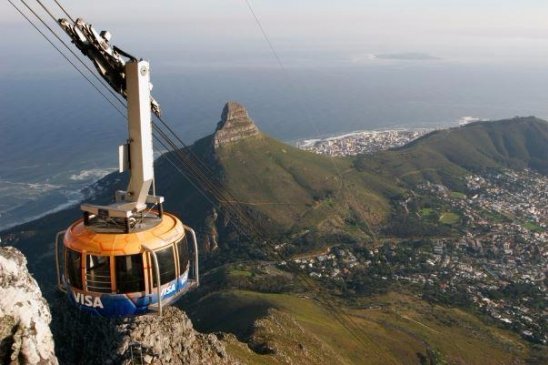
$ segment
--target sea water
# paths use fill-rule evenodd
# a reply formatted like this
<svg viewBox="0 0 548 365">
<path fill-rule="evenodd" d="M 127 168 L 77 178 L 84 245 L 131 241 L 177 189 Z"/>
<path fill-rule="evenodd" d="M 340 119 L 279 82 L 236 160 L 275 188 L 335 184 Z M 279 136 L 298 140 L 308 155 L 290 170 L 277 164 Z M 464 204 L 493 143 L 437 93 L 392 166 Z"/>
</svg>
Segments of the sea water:
<svg viewBox="0 0 548 365">
<path fill-rule="evenodd" d="M 332 67 L 275 69 L 265 68 L 196 68 L 168 74 L 158 71 L 152 74 L 154 86 L 153 94 L 162 106 L 166 119 L 187 144 L 214 131 L 225 102 L 229 100 L 239 101 L 246 106 L 252 118 L 264 133 L 288 142 L 303 138 L 315 138 L 359 130 L 390 128 L 437 127 L 452 126 L 464 116 L 495 120 L 520 115 L 548 116 L 548 74 L 545 70 L 444 63 L 427 64 L 403 62 L 391 65 L 359 67 Z M 117 146 L 127 139 L 125 119 L 82 78 L 67 67 L 67 73 L 39 77 L 3 76 L 0 80 L 0 230 L 32 219 L 80 201 L 82 188 L 117 169 Z"/>
</svg>

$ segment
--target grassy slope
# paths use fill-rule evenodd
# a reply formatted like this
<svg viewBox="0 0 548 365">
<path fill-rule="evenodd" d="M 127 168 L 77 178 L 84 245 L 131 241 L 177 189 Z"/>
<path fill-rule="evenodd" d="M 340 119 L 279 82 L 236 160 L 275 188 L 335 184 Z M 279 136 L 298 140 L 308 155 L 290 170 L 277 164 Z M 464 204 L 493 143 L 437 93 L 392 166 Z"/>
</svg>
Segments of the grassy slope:
<svg viewBox="0 0 548 365">
<path fill-rule="evenodd" d="M 459 128 L 436 131 L 425 136 L 397 150 L 385 151 L 378 153 L 373 156 L 363 156 L 357 160 L 356 165 L 360 170 L 374 172 L 409 182 L 417 182 L 425 178 L 435 182 L 442 182 L 450 186 L 457 184 L 456 178 L 472 171 L 494 168 L 506 167 L 511 168 L 533 168 L 544 174 L 548 174 L 548 123 L 532 117 L 492 122 L 479 122 Z"/>
<path fill-rule="evenodd" d="M 367 233 L 367 224 L 377 225 L 386 218 L 389 208 L 385 195 L 396 194 L 398 190 L 382 179 L 366 173 L 359 173 L 353 168 L 351 159 L 335 159 L 299 150 L 263 135 L 224 146 L 216 152 L 223 170 L 223 182 L 245 206 L 251 207 L 270 220 L 275 225 L 294 231 L 315 227 L 327 231 L 345 226 L 345 221 L 353 220 L 366 225 L 358 228 Z"/>
<path fill-rule="evenodd" d="M 527 347 L 515 334 L 485 324 L 472 315 L 458 309 L 430 305 L 414 297 L 393 293 L 369 299 L 365 306 L 371 309 L 350 310 L 340 307 L 348 316 L 360 329 L 356 332 L 360 340 L 353 337 L 332 315 L 312 299 L 283 294 L 263 294 L 245 291 L 225 291 L 212 294 L 201 299 L 193 312 L 194 322 L 198 330 L 221 330 L 236 333 L 240 339 L 258 343 L 267 343 L 276 350 L 276 354 L 260 355 L 248 349 L 246 345 L 234 340 L 228 342 L 228 350 L 234 356 L 249 364 L 282 364 L 288 358 L 309 364 L 400 364 L 419 363 L 419 356 L 427 356 L 428 348 L 439 352 L 443 359 L 452 364 L 499 364 L 522 363 L 528 355 Z M 262 319 L 252 324 L 253 317 Z M 245 329 L 241 328 L 242 323 L 246 324 Z M 231 318 L 230 322 L 222 318 Z"/>
</svg>

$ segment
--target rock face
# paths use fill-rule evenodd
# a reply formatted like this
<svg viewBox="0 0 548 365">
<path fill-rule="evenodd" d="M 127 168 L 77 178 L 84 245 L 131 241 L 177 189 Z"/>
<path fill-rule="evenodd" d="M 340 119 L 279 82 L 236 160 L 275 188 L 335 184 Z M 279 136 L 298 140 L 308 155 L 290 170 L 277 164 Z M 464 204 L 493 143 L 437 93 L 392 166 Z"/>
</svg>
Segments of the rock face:
<svg viewBox="0 0 548 365">
<path fill-rule="evenodd" d="M 29 273 L 26 266 L 27 262 L 25 256 L 19 251 L 12 247 L 0 247 L 0 363 L 13 365 L 24 364 L 59 364 L 55 354 L 53 337 L 49 325 L 51 321 L 51 314 L 47 303 L 34 279 Z"/>
<path fill-rule="evenodd" d="M 214 147 L 217 148 L 222 145 L 236 142 L 240 140 L 254 136 L 259 134 L 259 130 L 250 118 L 246 109 L 238 103 L 234 102 L 228 102 L 223 109 L 221 120 L 218 124 L 214 137 Z"/>
<path fill-rule="evenodd" d="M 228 358 L 224 346 L 214 334 L 202 334 L 195 331 L 190 320 L 183 311 L 169 306 L 164 312 L 163 316 L 151 315 L 139 317 L 132 323 L 119 326 L 119 331 L 123 334 L 123 339 L 118 349 L 124 365 L 128 365 L 136 363 L 153 364 L 236 364 L 236 362 Z"/>
<path fill-rule="evenodd" d="M 59 300 L 57 307 L 60 311 L 55 322 L 55 331 L 60 361 L 64 364 L 113 364 L 132 365 L 137 364 L 148 365 L 187 364 L 192 365 L 207 364 L 218 365 L 239 364 L 227 355 L 224 345 L 214 334 L 201 334 L 194 330 L 190 320 L 183 311 L 174 307 L 166 307 L 162 317 L 155 314 L 123 319 L 109 319 L 86 315 L 67 305 L 64 300 Z"/>
</svg>

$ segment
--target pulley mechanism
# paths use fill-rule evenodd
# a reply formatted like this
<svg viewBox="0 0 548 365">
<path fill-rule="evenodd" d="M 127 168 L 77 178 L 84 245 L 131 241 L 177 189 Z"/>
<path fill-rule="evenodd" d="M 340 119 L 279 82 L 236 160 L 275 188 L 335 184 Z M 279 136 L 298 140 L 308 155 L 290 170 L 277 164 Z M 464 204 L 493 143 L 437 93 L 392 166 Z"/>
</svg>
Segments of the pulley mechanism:
<svg viewBox="0 0 548 365">
<path fill-rule="evenodd" d="M 137 61 L 137 58 L 115 46 L 110 44 L 111 36 L 110 32 L 106 31 L 97 32 L 92 26 L 86 23 L 83 19 L 79 18 L 72 24 L 69 20 L 63 18 L 58 20 L 58 22 L 62 29 L 71 37 L 72 41 L 81 52 L 93 62 L 95 67 L 99 73 L 115 91 L 127 99 L 126 80 L 126 73 L 125 66 L 128 61 Z M 161 114 L 160 105 L 151 97 L 151 111 L 159 117 Z M 150 89 L 153 89 L 151 84 Z"/>
<path fill-rule="evenodd" d="M 60 19 L 59 24 L 71 38 L 73 42 L 83 54 L 90 58 L 99 73 L 115 91 L 127 99 L 129 136 L 127 144 L 122 145 L 119 150 L 120 172 L 130 170 L 130 181 L 127 191 L 117 191 L 115 195 L 116 202 L 106 206 L 84 204 L 80 207 L 84 213 L 84 223 L 89 224 L 93 219 L 125 227 L 125 231 L 129 232 L 137 222 L 143 222 L 143 214 L 150 205 L 159 207 L 160 217 L 163 212 L 162 205 L 164 198 L 149 192 L 154 185 L 153 154 L 151 122 L 151 111 L 160 117 L 160 107 L 150 94 L 152 86 L 150 82 L 150 67 L 148 63 L 133 56 L 110 44 L 111 34 L 107 31 L 98 32 L 90 25 L 79 18 L 72 24 L 68 19 Z"/>
</svg>

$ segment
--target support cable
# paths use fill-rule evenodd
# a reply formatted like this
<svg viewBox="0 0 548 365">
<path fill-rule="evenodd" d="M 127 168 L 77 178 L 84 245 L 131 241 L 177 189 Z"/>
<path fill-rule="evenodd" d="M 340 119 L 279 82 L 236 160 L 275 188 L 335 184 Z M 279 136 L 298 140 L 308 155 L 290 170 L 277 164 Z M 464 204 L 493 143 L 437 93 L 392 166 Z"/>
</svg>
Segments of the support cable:
<svg viewBox="0 0 548 365">
<path fill-rule="evenodd" d="M 54 0 L 54 1 L 65 14 L 74 24 L 75 22 L 75 21 L 71 16 L 60 3 L 58 0 Z"/>
<path fill-rule="evenodd" d="M 69 52 L 90 72 L 95 79 L 99 81 L 104 87 L 106 87 L 110 94 L 114 96 L 121 104 L 125 106 L 125 101 L 121 100 L 119 95 L 112 90 L 110 86 L 106 85 L 104 80 L 99 77 L 94 70 L 91 69 L 72 49 L 65 41 L 61 39 L 57 33 L 45 22 L 39 14 L 27 4 L 25 0 L 20 0 L 33 14 L 50 32 L 58 41 L 62 43 Z M 43 8 L 57 25 L 59 25 L 56 18 L 51 12 L 40 0 L 36 0 L 39 5 Z"/>
<path fill-rule="evenodd" d="M 75 63 L 70 60 L 63 51 L 52 42 L 36 25 L 27 15 L 22 12 L 22 10 L 17 7 L 11 0 L 7 0 L 25 19 L 43 38 L 52 46 L 57 50 L 66 61 L 70 63 L 75 70 L 83 77 L 84 77 L 89 84 L 106 99 L 112 107 L 121 115 L 125 118 L 124 112 L 117 107 L 92 81 L 89 77 L 88 77 L 77 67 Z"/>
<path fill-rule="evenodd" d="M 52 42 L 44 32 L 40 30 L 36 24 L 18 7 L 11 0 L 7 0 L 10 4 L 52 47 L 91 85 L 118 113 L 119 115 L 125 119 L 126 117 L 125 113 L 114 104 L 108 96 L 99 89 L 97 85 L 93 83 L 93 81 L 82 72 L 82 71 L 60 48 Z M 193 184 L 193 182 L 178 167 L 170 158 L 165 158 L 173 167 Z M 169 152 L 171 150 L 156 136 L 154 136 L 159 143 L 165 148 L 165 152 Z M 201 191 L 195 185 L 193 186 L 199 191 Z M 102 84 L 103 87 L 107 85 Z"/>
<path fill-rule="evenodd" d="M 58 46 L 54 44 L 46 34 L 38 28 L 34 22 L 24 14 L 11 0 L 7 0 L 33 27 L 37 31 L 64 57 L 81 76 L 85 78 L 90 85 L 105 98 L 110 105 L 123 117 L 127 116 L 105 95 L 89 77 L 85 75 L 82 71 Z M 125 106 L 124 101 L 107 86 L 72 50 L 45 22 L 24 0 L 20 0 L 25 6 L 72 54 L 100 83 L 104 87 L 115 97 L 118 102 Z M 177 152 L 180 162 L 183 164 L 197 176 L 201 182 L 210 188 L 215 197 L 219 197 L 221 193 L 219 189 L 210 183 L 211 180 L 196 166 L 192 162 L 199 161 L 203 168 L 207 166 L 195 156 L 192 160 L 188 161 Z M 180 149 L 154 122 L 152 126 L 156 128 L 157 133 L 161 133 L 163 137 L 169 144 L 172 150 L 178 151 Z M 161 122 L 173 136 L 175 136 L 187 151 L 191 152 L 187 145 L 183 143 L 181 139 L 176 134 L 162 118 Z M 169 160 L 172 165 L 191 183 L 196 190 L 203 193 L 201 189 L 187 176 Z M 45 7 L 43 3 L 38 0 L 37 1 L 48 14 L 51 18 L 55 20 L 55 16 Z M 212 205 L 216 205 L 204 194 L 203 194 Z M 160 144 L 166 148 L 165 143 Z"/>
<path fill-rule="evenodd" d="M 118 94 L 113 91 L 109 86 L 105 84 L 105 81 L 98 77 L 94 71 L 77 56 L 72 50 L 45 22 L 24 0 L 20 0 L 48 29 L 72 54 L 85 68 L 108 90 L 110 94 L 114 96 L 119 103 L 125 107 L 125 103 Z M 209 170 L 208 172 L 211 172 L 207 166 L 198 158 L 192 152 L 188 147 L 177 135 L 161 117 L 158 117 L 158 119 L 168 130 L 182 145 L 185 148 L 193 155 L 193 159 L 203 168 Z M 56 17 L 52 13 L 40 0 L 36 0 L 37 2 L 57 24 Z M 62 9 L 69 18 L 73 19 L 57 0 L 56 2 Z M 112 104 L 111 100 L 108 102 Z"/>
</svg>

